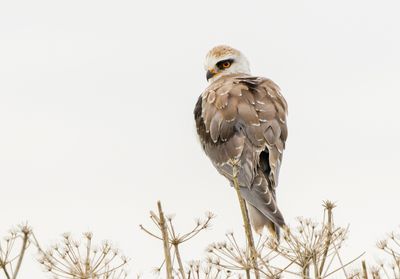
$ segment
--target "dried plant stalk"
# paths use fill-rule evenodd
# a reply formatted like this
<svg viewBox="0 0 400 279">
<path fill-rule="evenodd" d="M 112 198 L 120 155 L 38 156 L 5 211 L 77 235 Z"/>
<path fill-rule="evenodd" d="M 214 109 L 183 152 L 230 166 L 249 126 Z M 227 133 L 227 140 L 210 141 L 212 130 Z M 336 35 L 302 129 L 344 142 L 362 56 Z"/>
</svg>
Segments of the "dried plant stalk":
<svg viewBox="0 0 400 279">
<path fill-rule="evenodd" d="M 362 262 L 362 264 L 363 278 L 366 279 L 368 279 L 368 271 L 367 273 L 366 263 L 364 259 Z"/>
<path fill-rule="evenodd" d="M 170 253 L 169 240 L 164 214 L 162 210 L 161 203 L 159 200 L 157 203 L 159 214 L 159 225 L 161 229 L 163 242 L 164 253 L 166 265 L 166 271 L 167 277 L 168 279 L 172 279 L 172 265 Z"/>
<path fill-rule="evenodd" d="M 260 278 L 259 270 L 257 262 L 258 255 L 255 247 L 254 240 L 250 223 L 249 218 L 248 212 L 245 201 L 242 197 L 240 192 L 240 188 L 237 177 L 238 173 L 236 164 L 234 164 L 233 167 L 233 179 L 234 187 L 236 191 L 242 215 L 243 222 L 244 224 L 245 234 L 247 241 L 247 245 L 250 251 L 250 256 L 252 264 L 252 266 L 254 270 L 255 278 L 258 279 Z M 246 271 L 246 277 L 250 279 L 250 275 L 249 271 Z"/>
<path fill-rule="evenodd" d="M 159 240 L 163 241 L 164 253 L 164 260 L 163 264 L 155 269 L 156 273 L 160 272 L 163 265 L 166 264 L 167 276 L 176 276 L 179 278 L 184 279 L 199 278 L 201 272 L 196 273 L 195 270 L 197 265 L 192 264 L 190 269 L 185 270 L 183 259 L 182 257 L 179 246 L 183 243 L 190 240 L 202 231 L 208 228 L 212 219 L 216 216 L 209 212 L 206 215 L 206 219 L 202 220 L 198 219 L 193 229 L 186 233 L 180 234 L 176 233 L 174 225 L 172 220 L 172 216 L 165 215 L 161 207 L 161 203 L 158 202 L 159 215 L 156 215 L 154 212 L 150 211 L 150 218 L 157 228 L 159 232 L 155 233 L 145 228 L 144 226 L 140 225 L 140 228 L 149 235 Z M 178 267 L 174 268 L 175 259 L 176 260 Z M 211 272 L 206 276 L 210 276 L 216 272 Z M 174 254 L 170 253 L 173 248 Z M 215 278 L 213 277 L 205 277 L 208 278 Z M 195 274 L 198 274 L 197 278 Z"/>
<path fill-rule="evenodd" d="M 8 279 L 16 279 L 19 273 L 24 257 L 26 251 L 29 245 L 30 241 L 29 242 L 32 232 L 31 228 L 27 225 L 20 225 L 17 230 L 11 230 L 10 235 L 5 239 L 5 243 L 4 248 L 0 243 L 0 270 L 3 270 L 4 275 Z M 21 241 L 19 252 L 20 253 L 14 254 L 15 243 L 19 240 Z M 14 264 L 15 260 L 17 262 Z"/>
<path fill-rule="evenodd" d="M 391 259 L 391 261 L 385 264 L 381 264 L 375 269 L 371 270 L 371 274 L 373 278 L 382 278 L 380 277 L 387 278 L 400 279 L 400 235 L 397 233 L 391 232 L 386 239 L 382 240 L 377 243 L 377 247 L 387 254 Z"/>
<path fill-rule="evenodd" d="M 71 237 L 69 233 L 63 234 L 63 239 L 61 243 L 53 246 L 49 249 L 44 251 L 39 244 L 35 236 L 33 235 L 34 240 L 39 250 L 39 262 L 47 272 L 52 273 L 57 278 L 84 279 L 125 279 L 127 275 L 124 269 L 128 261 L 126 257 L 119 254 L 118 250 L 113 248 L 109 242 L 105 242 L 98 248 L 92 245 L 92 240 L 93 234 L 89 232 L 83 234 L 84 245 Z"/>
<path fill-rule="evenodd" d="M 326 245 L 321 262 L 319 269 L 319 274 L 322 274 L 327 256 L 329 248 L 331 243 L 332 235 L 332 226 L 333 228 L 332 219 L 332 211 L 335 206 L 334 205 L 334 204 L 328 201 L 327 200 L 324 204 L 325 209 L 327 212 L 327 216 L 328 220 L 326 226 L 327 229 L 326 242 L 325 246 Z"/>
<path fill-rule="evenodd" d="M 205 219 L 196 221 L 194 228 L 183 234 L 177 233 L 173 224 L 172 217 L 164 214 L 161 203 L 157 202 L 158 214 L 150 211 L 150 218 L 158 229 L 158 233 L 154 233 L 141 226 L 142 230 L 157 239 L 163 241 L 164 253 L 164 262 L 158 270 L 166 263 L 167 279 L 218 279 L 251 277 L 253 272 L 257 278 L 279 279 L 286 275 L 290 278 L 315 279 L 327 279 L 338 272 L 343 271 L 342 277 L 335 278 L 358 279 L 400 279 L 400 235 L 393 233 L 389 234 L 388 238 L 377 243 L 378 248 L 391 257 L 392 263 L 382 263 L 368 269 L 365 261 L 361 261 L 360 269 L 350 272 L 346 271 L 349 265 L 360 259 L 363 254 L 345 263 L 339 253 L 348 232 L 348 228 L 335 227 L 333 219 L 333 209 L 335 205 L 328 201 L 324 202 L 324 216 L 321 226 L 307 219 L 299 218 L 297 230 L 292 230 L 288 227 L 284 228 L 283 238 L 279 244 L 275 240 L 263 236 L 256 244 L 253 239 L 245 201 L 241 199 L 239 185 L 235 174 L 234 184 L 239 200 L 245 225 L 246 239 L 246 244 L 244 248 L 240 247 L 233 233 L 226 233 L 227 241 L 210 245 L 208 249 L 208 258 L 204 261 L 191 262 L 186 267 L 180 249 L 181 244 L 192 239 L 196 235 L 210 226 L 210 222 L 214 217 L 213 213 L 208 213 Z M 57 278 L 84 279 L 122 279 L 128 277 L 124 269 L 128 260 L 123 256 L 106 241 L 98 249 L 92 245 L 92 233 L 84 233 L 83 244 L 71 238 L 70 234 L 64 234 L 62 242 L 45 251 L 41 247 L 31 229 L 27 226 L 20 226 L 19 230 L 13 230 L 4 242 L 0 243 L 0 270 L 7 279 L 17 279 L 25 255 L 30 243 L 36 244 L 39 250 L 40 258 L 39 262 L 44 266 L 46 271 L 51 273 Z"/>
<path fill-rule="evenodd" d="M 258 270 L 263 277 L 275 279 L 280 278 L 285 274 L 304 279 L 324 279 L 342 270 L 345 278 L 349 278 L 345 268 L 360 258 L 363 254 L 346 263 L 342 261 L 339 251 L 346 237 L 348 230 L 343 228 L 335 228 L 332 215 L 333 203 L 326 202 L 324 214 L 323 224 L 319 225 L 307 219 L 298 218 L 300 226 L 293 233 L 289 227 L 284 228 L 283 239 L 277 244 L 274 238 L 265 237 L 258 241 L 256 248 L 258 257 Z M 247 254 L 249 248 L 241 249 L 238 245 L 232 233 L 227 234 L 228 241 L 211 245 L 208 249 L 212 264 L 231 270 L 238 270 L 248 275 L 250 270 L 253 266 L 251 259 Z M 329 211 L 330 217 L 326 217 Z"/>
<path fill-rule="evenodd" d="M 180 254 L 179 247 L 178 243 L 175 243 L 174 245 L 176 256 L 176 258 L 178 262 L 180 275 L 181 275 L 182 279 L 186 279 L 185 269 L 184 269 L 181 255 Z"/>
</svg>

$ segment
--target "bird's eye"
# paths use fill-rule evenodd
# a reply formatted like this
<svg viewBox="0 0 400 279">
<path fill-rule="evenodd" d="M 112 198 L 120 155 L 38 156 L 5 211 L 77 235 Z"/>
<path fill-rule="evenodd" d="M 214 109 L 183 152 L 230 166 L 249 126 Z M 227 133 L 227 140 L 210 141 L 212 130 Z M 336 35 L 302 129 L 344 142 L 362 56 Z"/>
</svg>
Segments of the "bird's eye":
<svg viewBox="0 0 400 279">
<path fill-rule="evenodd" d="M 228 61 L 227 61 L 222 64 L 223 68 L 227 68 L 230 67 L 231 63 Z"/>
<path fill-rule="evenodd" d="M 217 63 L 217 67 L 222 70 L 229 68 L 232 65 L 233 61 L 232 59 L 226 59 L 228 60 L 224 60 Z"/>
</svg>

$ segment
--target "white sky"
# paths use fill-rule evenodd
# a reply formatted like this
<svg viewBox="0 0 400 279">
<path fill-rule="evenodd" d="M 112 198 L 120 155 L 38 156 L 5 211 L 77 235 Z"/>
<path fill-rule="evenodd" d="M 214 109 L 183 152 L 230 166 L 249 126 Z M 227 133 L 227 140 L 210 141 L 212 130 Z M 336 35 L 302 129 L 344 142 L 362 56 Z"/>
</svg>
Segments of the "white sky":
<svg viewBox="0 0 400 279">
<path fill-rule="evenodd" d="M 0 223 L 0 234 L 5 234 L 10 227 L 24 221 L 29 222 L 44 245 L 52 244 L 65 230 L 76 234 L 91 229 L 98 240 L 111 239 L 132 259 L 133 272 L 142 272 L 145 278 L 152 278 L 150 270 L 161 261 L 161 244 L 139 231 L 138 224 L 150 224 L 147 211 L 155 208 L 157 199 L 162 199 L 166 212 L 177 213 L 178 228 L 190 228 L 193 219 L 209 209 L 218 215 L 213 228 L 183 249 L 185 260 L 202 257 L 208 242 L 224 240 L 224 234 L 229 228 L 241 234 L 241 219 L 234 191 L 217 173 L 200 149 L 195 133 L 192 111 L 199 95 L 206 86 L 203 59 L 208 49 L 217 44 L 226 43 L 241 50 L 249 58 L 254 74 L 267 76 L 279 84 L 289 104 L 289 135 L 278 190 L 279 204 L 287 222 L 293 224 L 296 216 L 305 216 L 320 220 L 322 199 L 337 201 L 336 224 L 350 225 L 350 237 L 344 250 L 347 260 L 367 250 L 369 260 L 380 254 L 374 243 L 399 224 L 399 195 L 400 131 L 398 126 L 400 93 L 400 22 L 398 1 L 145 1 L 4 1 L 0 2 Z M 35 261 L 32 249 L 23 267 L 21 278 L 47 278 Z"/>
</svg>

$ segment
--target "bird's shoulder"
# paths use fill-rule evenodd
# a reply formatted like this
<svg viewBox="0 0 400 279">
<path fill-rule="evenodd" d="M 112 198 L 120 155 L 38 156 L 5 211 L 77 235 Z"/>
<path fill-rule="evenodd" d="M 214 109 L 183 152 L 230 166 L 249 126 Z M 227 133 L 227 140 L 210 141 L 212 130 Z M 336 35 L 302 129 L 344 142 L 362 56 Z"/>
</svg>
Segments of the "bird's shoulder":
<svg viewBox="0 0 400 279">
<path fill-rule="evenodd" d="M 211 83 L 204 91 L 198 100 L 195 110 L 195 115 L 197 126 L 202 125 L 203 131 L 211 137 L 212 141 L 217 142 L 220 138 L 223 142 L 227 140 L 227 136 L 232 135 L 232 130 L 238 122 L 248 127 L 253 127 L 261 133 L 265 134 L 265 129 L 272 125 L 274 130 L 279 129 L 277 126 L 285 125 L 287 110 L 287 104 L 282 94 L 278 85 L 268 78 L 252 76 L 241 74 L 233 74 L 224 76 Z"/>
<path fill-rule="evenodd" d="M 205 89 L 201 95 L 203 101 L 202 104 L 207 105 L 213 105 L 218 109 L 224 109 L 228 104 L 228 99 L 232 98 L 241 100 L 252 105 L 262 105 L 266 102 L 271 103 L 278 103 L 286 113 L 288 108 L 287 103 L 281 92 L 279 86 L 269 78 L 254 76 L 243 74 L 232 74 L 223 76 L 212 83 Z"/>
</svg>

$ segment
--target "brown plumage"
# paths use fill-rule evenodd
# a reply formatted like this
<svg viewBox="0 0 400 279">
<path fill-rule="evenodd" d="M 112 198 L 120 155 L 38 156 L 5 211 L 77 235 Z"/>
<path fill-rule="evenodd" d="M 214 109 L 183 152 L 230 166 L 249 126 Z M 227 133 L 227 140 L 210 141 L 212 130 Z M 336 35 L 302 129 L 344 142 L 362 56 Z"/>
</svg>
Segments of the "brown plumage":
<svg viewBox="0 0 400 279">
<path fill-rule="evenodd" d="M 233 169 L 232 162 L 236 160 L 238 164 L 238 179 L 242 196 L 248 205 L 250 218 L 253 227 L 257 233 L 261 233 L 265 225 L 272 233 L 279 234 L 279 227 L 284 226 L 284 219 L 277 206 L 275 189 L 278 183 L 279 171 L 287 137 L 286 117 L 287 113 L 287 104 L 280 92 L 279 88 L 275 83 L 268 79 L 240 73 L 224 74 L 211 83 L 198 99 L 194 112 L 198 136 L 204 151 L 211 160 L 216 169 L 233 184 Z"/>
</svg>

